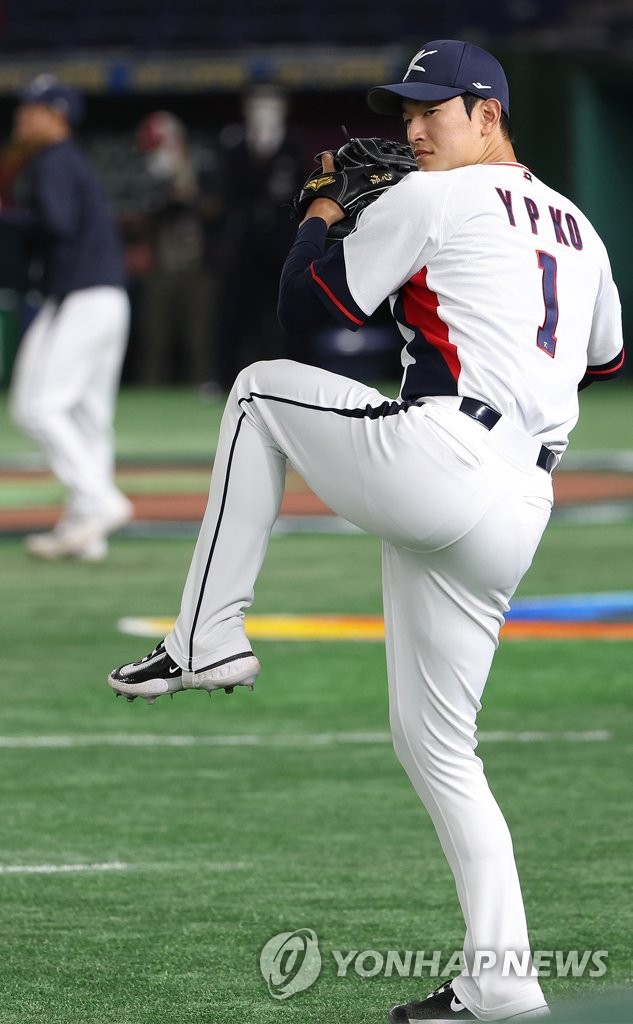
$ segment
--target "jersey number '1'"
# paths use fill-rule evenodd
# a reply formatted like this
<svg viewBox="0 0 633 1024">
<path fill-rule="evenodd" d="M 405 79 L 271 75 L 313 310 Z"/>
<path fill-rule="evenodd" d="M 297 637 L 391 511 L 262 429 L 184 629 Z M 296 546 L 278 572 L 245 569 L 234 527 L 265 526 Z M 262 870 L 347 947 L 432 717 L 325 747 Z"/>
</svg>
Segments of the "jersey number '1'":
<svg viewBox="0 0 633 1024">
<path fill-rule="evenodd" d="M 538 328 L 537 337 L 537 346 L 553 358 L 555 353 L 557 339 L 556 334 L 559 313 L 557 295 L 557 263 L 555 257 L 543 251 L 537 251 L 538 264 L 543 273 L 542 282 L 545 311 L 545 316 L 542 326 Z"/>
</svg>

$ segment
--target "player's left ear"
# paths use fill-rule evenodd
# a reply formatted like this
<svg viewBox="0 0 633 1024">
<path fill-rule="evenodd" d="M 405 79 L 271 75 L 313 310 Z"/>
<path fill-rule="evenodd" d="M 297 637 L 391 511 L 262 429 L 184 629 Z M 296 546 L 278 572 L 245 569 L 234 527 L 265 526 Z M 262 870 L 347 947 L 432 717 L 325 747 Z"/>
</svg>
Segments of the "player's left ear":
<svg viewBox="0 0 633 1024">
<path fill-rule="evenodd" d="M 500 102 L 494 98 L 489 98 L 479 105 L 479 114 L 481 121 L 481 126 L 482 134 L 488 135 L 499 125 L 501 118 L 502 110 Z"/>
</svg>

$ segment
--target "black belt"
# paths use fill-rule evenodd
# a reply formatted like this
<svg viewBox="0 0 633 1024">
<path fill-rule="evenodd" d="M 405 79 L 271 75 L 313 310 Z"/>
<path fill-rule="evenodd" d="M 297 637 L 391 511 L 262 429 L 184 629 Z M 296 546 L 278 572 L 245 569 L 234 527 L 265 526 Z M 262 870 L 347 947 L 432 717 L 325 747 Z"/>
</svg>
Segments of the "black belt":
<svg viewBox="0 0 633 1024">
<path fill-rule="evenodd" d="M 501 414 L 486 404 L 471 398 L 466 397 L 461 400 L 459 408 L 464 413 L 483 425 L 487 430 L 491 430 L 501 418 Z M 537 466 L 550 474 L 558 461 L 554 452 L 542 444 L 536 460 Z"/>
</svg>

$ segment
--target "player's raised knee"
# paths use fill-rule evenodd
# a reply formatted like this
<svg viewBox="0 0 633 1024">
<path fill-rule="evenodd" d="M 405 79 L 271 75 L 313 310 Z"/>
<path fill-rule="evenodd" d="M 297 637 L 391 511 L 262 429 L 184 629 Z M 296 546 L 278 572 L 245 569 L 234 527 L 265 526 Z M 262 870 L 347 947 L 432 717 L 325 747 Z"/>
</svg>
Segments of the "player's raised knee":
<svg viewBox="0 0 633 1024">
<path fill-rule="evenodd" d="M 275 382 L 283 380 L 286 376 L 297 364 L 287 359 L 276 359 L 272 360 L 260 360 L 252 363 L 240 371 L 236 379 L 235 385 L 241 395 L 260 390 L 264 387 L 269 388 L 274 386 Z"/>
</svg>

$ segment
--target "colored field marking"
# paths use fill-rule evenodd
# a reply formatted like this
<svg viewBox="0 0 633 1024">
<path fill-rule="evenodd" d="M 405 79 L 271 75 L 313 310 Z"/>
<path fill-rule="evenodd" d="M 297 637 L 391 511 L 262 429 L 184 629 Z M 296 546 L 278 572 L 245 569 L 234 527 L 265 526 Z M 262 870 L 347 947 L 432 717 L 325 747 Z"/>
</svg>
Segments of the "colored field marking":
<svg viewBox="0 0 633 1024">
<path fill-rule="evenodd" d="M 503 639 L 590 639 L 633 640 L 633 594 L 597 594 L 593 595 L 573 595 L 560 598 L 542 598 L 517 600 L 502 631 Z M 384 640 L 384 624 L 381 615 L 247 615 L 245 626 L 248 634 L 253 640 L 296 641 L 333 641 L 366 642 Z M 162 638 L 173 628 L 174 619 L 165 617 L 127 617 L 119 620 L 118 627 L 122 633 L 151 638 Z"/>
<path fill-rule="evenodd" d="M 508 622 L 501 632 L 502 638 L 515 640 L 530 639 L 588 640 L 592 639 L 613 640 L 633 640 L 633 622 L 557 622 L 533 620 L 531 621 L 516 621 Z"/>
<path fill-rule="evenodd" d="M 251 615 L 246 617 L 245 624 L 249 637 L 254 639 L 277 640 L 379 641 L 384 639 L 384 624 L 381 616 L 306 615 L 283 615 Z M 154 638 L 162 638 L 172 629 L 175 620 L 171 618 L 130 617 L 119 620 L 118 629 L 125 634 Z"/>
<path fill-rule="evenodd" d="M 174 748 L 205 747 L 241 748 L 246 747 L 279 747 L 303 749 L 307 747 L 328 747 L 340 745 L 376 745 L 391 744 L 392 738 L 387 730 L 367 732 L 309 733 L 295 734 L 248 734 L 224 735 L 220 734 L 182 735 L 156 734 L 79 734 L 0 736 L 0 748 L 7 750 L 14 749 L 74 749 L 90 747 L 170 747 Z M 605 730 L 575 731 L 514 731 L 508 730 L 484 731 L 476 733 L 479 742 L 512 743 L 571 743 L 604 742 L 612 739 L 612 734 Z M 216 870 L 222 869 L 216 865 Z"/>
<path fill-rule="evenodd" d="M 262 640 L 379 641 L 384 639 L 384 624 L 381 616 L 306 615 L 252 615 L 246 617 L 245 624 L 250 638 Z M 125 634 L 153 638 L 162 638 L 173 628 L 175 619 L 166 617 L 126 617 L 118 621 L 118 629 Z"/>
<path fill-rule="evenodd" d="M 559 595 L 540 597 L 518 598 L 513 601 L 512 607 L 507 617 L 509 622 L 528 620 L 589 622 L 606 620 L 612 622 L 625 619 L 633 620 L 633 592 L 598 592 L 586 594 Z"/>
</svg>

